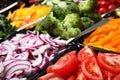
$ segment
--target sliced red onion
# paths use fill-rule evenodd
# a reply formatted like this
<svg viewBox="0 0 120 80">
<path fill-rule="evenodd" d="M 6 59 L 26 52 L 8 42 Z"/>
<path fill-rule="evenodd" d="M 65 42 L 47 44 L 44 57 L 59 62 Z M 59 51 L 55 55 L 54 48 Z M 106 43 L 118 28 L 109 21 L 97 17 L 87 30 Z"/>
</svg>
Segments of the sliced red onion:
<svg viewBox="0 0 120 80">
<path fill-rule="evenodd" d="M 39 65 L 39 67 L 42 71 L 47 65 L 49 61 L 50 60 L 46 57 L 44 57 L 42 61 L 42 63 L 43 64 Z"/>
<path fill-rule="evenodd" d="M 4 70 L 4 65 L 2 61 L 0 61 L 0 75 Z"/>
<path fill-rule="evenodd" d="M 13 59 L 9 60 L 6 60 L 3 62 L 4 66 L 8 65 L 13 62 L 17 60 L 11 60 Z"/>
<path fill-rule="evenodd" d="M 56 51 L 62 46 L 64 46 L 66 45 L 66 41 L 64 40 L 60 40 L 60 38 L 54 38 L 56 39 L 51 38 L 49 34 L 39 34 L 35 32 L 27 32 L 27 34 L 18 34 L 10 40 L 7 40 L 1 43 L 0 46 L 0 56 L 2 63 L 0 63 L 0 67 L 1 65 L 3 66 L 4 64 L 4 70 L 1 69 L 0 77 L 3 77 L 8 79 L 9 80 L 20 80 L 24 79 L 26 80 L 25 76 L 29 76 L 32 72 L 30 71 L 37 72 L 40 68 L 41 70 L 43 69 L 47 66 L 49 61 L 55 56 L 57 55 Z M 6 74 L 6 78 L 5 76 Z"/>
<path fill-rule="evenodd" d="M 43 59 L 42 60 L 42 56 L 38 50 L 37 50 L 32 53 L 36 55 L 34 56 L 38 56 L 37 57 L 35 60 L 31 60 L 31 65 L 34 67 L 38 66 L 39 64 L 40 66 L 40 62 L 41 63 Z"/>
<path fill-rule="evenodd" d="M 24 70 L 19 70 L 15 71 L 15 72 L 10 74 L 5 77 L 8 79 L 9 79 L 20 76 L 23 74 L 24 74 Z"/>
<path fill-rule="evenodd" d="M 28 52 L 24 52 L 20 54 L 17 54 L 13 57 L 15 58 L 11 58 L 13 59 L 24 60 L 28 60 L 29 54 Z"/>
<path fill-rule="evenodd" d="M 23 60 L 18 60 L 14 61 L 5 66 L 5 70 L 4 71 L 6 72 L 13 67 L 17 65 L 22 65 L 20 64 L 25 65 L 30 65 L 30 62 Z M 9 64 L 10 64 L 10 65 L 9 66 Z"/>
<path fill-rule="evenodd" d="M 11 74 L 18 70 L 22 70 L 29 69 L 31 67 L 28 65 L 22 64 L 18 64 L 14 66 L 9 69 L 8 70 L 6 73 L 6 77 Z"/>
<path fill-rule="evenodd" d="M 66 45 L 66 41 L 64 40 L 55 39 L 53 40 L 57 45 L 64 46 Z"/>
<path fill-rule="evenodd" d="M 5 60 L 10 60 L 12 58 L 13 54 L 13 48 L 12 50 L 11 46 L 3 44 L 5 45 L 2 46 L 6 49 L 7 53 Z"/>
<path fill-rule="evenodd" d="M 7 80 L 27 80 L 27 78 L 21 78 L 16 77 L 12 78 Z"/>
</svg>

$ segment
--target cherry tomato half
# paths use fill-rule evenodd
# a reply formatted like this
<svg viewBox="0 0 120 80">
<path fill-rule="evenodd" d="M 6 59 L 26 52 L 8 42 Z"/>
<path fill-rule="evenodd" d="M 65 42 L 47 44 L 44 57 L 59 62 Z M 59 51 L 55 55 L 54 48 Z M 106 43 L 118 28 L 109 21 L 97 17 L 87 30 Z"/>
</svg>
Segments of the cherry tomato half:
<svg viewBox="0 0 120 80">
<path fill-rule="evenodd" d="M 60 76 L 61 77 L 67 77 L 76 71 L 77 71 L 78 66 L 78 62 L 77 58 L 76 51 L 72 51 L 68 53 L 59 59 L 54 65 L 48 66 L 47 71 L 48 73 L 52 73 L 51 72 L 56 74 Z"/>
</svg>

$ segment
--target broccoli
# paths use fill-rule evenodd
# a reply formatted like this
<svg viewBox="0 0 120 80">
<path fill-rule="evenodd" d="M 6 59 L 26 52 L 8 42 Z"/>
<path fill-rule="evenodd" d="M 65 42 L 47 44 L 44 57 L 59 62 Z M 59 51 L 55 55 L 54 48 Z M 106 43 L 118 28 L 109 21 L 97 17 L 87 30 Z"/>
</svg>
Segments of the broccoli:
<svg viewBox="0 0 120 80">
<path fill-rule="evenodd" d="M 81 0 L 79 6 L 78 4 L 80 11 L 81 14 L 85 13 L 94 12 L 95 9 L 97 4 L 97 0 L 85 0 L 83 1 Z"/>
<path fill-rule="evenodd" d="M 77 4 L 73 3 L 69 2 L 71 3 L 67 3 L 64 5 L 59 3 L 59 5 L 57 5 L 53 6 L 52 13 L 53 11 L 53 14 L 57 19 L 62 20 L 64 19 L 67 14 L 74 13 L 80 14 L 80 12 L 79 8 Z"/>
<path fill-rule="evenodd" d="M 59 36 L 64 39 L 68 39 L 75 36 L 81 32 L 80 28 L 82 25 L 81 20 L 79 15 L 75 13 L 67 14 L 64 19 L 63 21 L 62 19 L 62 21 L 53 16 L 53 15 L 51 12 L 47 17 L 36 26 L 35 30 L 42 32 L 42 31 L 46 32 L 45 31 L 49 33 L 51 35 L 57 37 L 55 36 Z"/>
<path fill-rule="evenodd" d="M 61 37 L 65 39 L 68 39 L 77 35 L 81 32 L 80 28 L 82 27 L 82 23 L 79 15 L 75 13 L 70 13 L 72 14 L 67 14 L 65 18 L 62 22 L 63 26 L 63 30 L 62 34 L 60 34 Z"/>
<path fill-rule="evenodd" d="M 88 17 L 81 17 L 82 23 L 84 27 L 85 30 L 87 28 L 90 27 L 96 23 Z"/>
<path fill-rule="evenodd" d="M 100 22 L 98 21 L 102 20 L 102 18 L 100 14 L 96 13 L 85 13 L 84 12 L 83 17 L 88 17 L 94 21 L 96 22 L 94 23 Z"/>
<path fill-rule="evenodd" d="M 60 20 L 53 16 L 53 12 L 50 12 L 46 17 L 46 18 L 41 21 L 41 22 L 36 25 L 35 30 L 41 32 L 43 32 L 48 33 L 46 32 L 51 33 L 52 33 L 52 31 L 53 27 L 57 26 L 60 21 Z"/>
</svg>

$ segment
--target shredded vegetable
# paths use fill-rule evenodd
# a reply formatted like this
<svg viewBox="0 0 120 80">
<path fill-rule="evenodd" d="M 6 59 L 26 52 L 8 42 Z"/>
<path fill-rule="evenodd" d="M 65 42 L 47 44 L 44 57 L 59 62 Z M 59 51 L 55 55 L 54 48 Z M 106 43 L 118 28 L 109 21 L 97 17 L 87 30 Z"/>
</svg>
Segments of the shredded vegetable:
<svg viewBox="0 0 120 80">
<path fill-rule="evenodd" d="M 22 27 L 23 26 L 36 20 L 44 16 L 46 16 L 50 11 L 51 9 L 52 8 L 46 5 L 34 5 L 34 4 L 29 7 L 23 7 L 26 5 L 22 4 L 24 5 L 21 5 L 21 7 L 13 12 L 14 13 L 10 12 L 9 13 L 7 17 L 7 19 L 13 20 L 12 21 L 11 25 L 12 23 L 12 25 L 17 27 L 18 28 Z M 33 27 L 34 25 L 30 26 L 25 29 L 29 29 Z"/>
<path fill-rule="evenodd" d="M 85 39 L 83 43 L 86 44 L 90 45 L 91 46 L 97 47 L 109 50 L 117 52 L 120 52 L 120 18 L 116 18 L 116 19 L 111 18 L 111 20 L 94 31 Z"/>
</svg>

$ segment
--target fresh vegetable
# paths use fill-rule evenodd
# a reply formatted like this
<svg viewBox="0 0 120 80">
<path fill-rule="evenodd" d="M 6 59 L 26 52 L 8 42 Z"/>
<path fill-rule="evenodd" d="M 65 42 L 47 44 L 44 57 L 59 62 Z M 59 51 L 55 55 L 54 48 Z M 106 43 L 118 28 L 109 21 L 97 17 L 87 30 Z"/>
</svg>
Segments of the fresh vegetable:
<svg viewBox="0 0 120 80">
<path fill-rule="evenodd" d="M 74 3 L 78 3 L 80 1 L 78 0 L 43 0 L 45 1 L 41 2 L 41 4 L 45 4 L 51 6 L 57 5 L 64 6 L 67 4 L 65 3 L 72 3 L 70 2 Z"/>
<path fill-rule="evenodd" d="M 81 64 L 81 69 L 83 73 L 87 80 L 103 80 L 102 71 L 101 73 L 100 67 L 99 67 L 95 57 L 89 57 L 84 60 L 83 61 Z M 97 69 L 97 70 L 96 71 L 96 69 Z M 91 77 L 91 75 L 92 75 L 92 76 Z"/>
<path fill-rule="evenodd" d="M 120 56 L 116 54 L 104 54 L 99 52 L 97 58 L 98 56 L 97 60 L 99 65 L 102 69 L 106 70 L 115 74 L 116 72 L 116 74 L 120 72 L 120 59 L 119 58 Z"/>
<path fill-rule="evenodd" d="M 55 71 L 57 72 L 51 71 L 51 73 L 48 73 L 43 76 L 39 77 L 38 80 L 45 80 L 47 78 L 49 80 L 51 80 L 57 77 L 58 80 L 119 80 L 120 71 L 119 70 L 120 62 L 119 58 L 120 54 L 110 53 L 106 53 L 98 52 L 98 55 L 93 54 L 95 53 L 91 48 L 86 45 L 83 48 L 78 51 L 78 54 L 76 54 L 78 57 L 76 57 L 79 61 L 79 57 L 81 58 L 80 54 L 81 54 L 83 58 L 85 55 L 85 57 L 81 62 L 77 63 L 78 65 L 77 71 L 70 73 L 72 74 L 67 75 L 66 74 L 68 74 L 66 70 L 68 70 L 69 67 L 74 66 L 74 62 L 73 64 L 70 65 L 72 66 L 67 67 L 66 65 L 66 68 L 64 64 L 69 64 L 69 59 L 67 63 L 66 58 L 66 56 L 70 55 L 69 53 L 71 53 L 75 51 L 71 51 L 68 53 L 66 54 L 62 57 L 54 64 L 53 63 L 52 67 L 53 69 L 57 69 L 57 67 L 64 67 L 65 70 L 62 71 L 60 70 Z M 67 76 L 62 77 L 64 76 L 62 76 L 60 77 L 61 74 L 63 74 Z M 51 66 L 50 64 L 47 69 L 49 69 Z M 70 71 L 74 69 L 77 69 L 73 67 Z M 69 57 L 70 59 L 72 58 L 70 57 Z M 114 68 L 114 69 L 111 68 L 115 67 Z M 58 75 L 56 74 L 59 73 Z M 57 64 L 58 63 L 60 64 Z"/>
<path fill-rule="evenodd" d="M 61 21 L 55 17 L 54 18 L 54 14 L 52 11 L 44 20 L 40 22 L 41 23 L 37 25 L 35 29 L 36 30 L 42 32 L 42 31 L 47 32 L 51 35 L 55 36 L 59 36 L 64 39 L 68 39 L 75 36 L 81 32 L 80 28 L 81 28 L 82 25 L 81 20 L 79 15 L 75 13 L 67 14 L 64 19 L 64 20 Z"/>
<path fill-rule="evenodd" d="M 44 5 L 33 5 L 35 4 L 31 5 L 30 7 L 24 7 L 24 5 L 20 5 L 22 6 L 20 8 L 15 10 L 13 13 L 11 12 L 10 11 L 7 17 L 7 19 L 11 20 L 13 22 L 11 23 L 14 27 L 15 25 L 18 29 L 19 28 L 23 26 L 36 20 L 44 16 L 45 16 L 50 12 L 51 8 L 51 7 Z M 34 25 L 30 26 L 25 29 L 29 29 L 34 27 Z"/>
<path fill-rule="evenodd" d="M 60 58 L 55 64 L 48 67 L 47 70 L 48 73 L 54 73 L 61 77 L 71 76 L 69 75 L 76 71 L 78 67 L 78 63 L 76 53 L 76 51 L 71 51 L 71 52 L 67 54 L 63 57 Z M 74 64 L 74 65 L 73 66 L 73 64 Z"/>
<path fill-rule="evenodd" d="M 113 79 L 114 80 L 119 80 L 120 78 L 120 74 L 116 75 Z"/>
<path fill-rule="evenodd" d="M 44 20 L 43 20 L 39 23 L 38 24 L 35 28 L 35 30 L 43 33 L 48 33 L 53 36 L 59 36 L 64 39 L 69 39 L 76 36 L 76 35 L 80 34 L 80 32 L 89 27 L 90 27 L 102 19 L 100 14 L 98 14 L 94 13 L 94 8 L 96 4 L 95 4 L 93 0 L 88 0 L 86 1 L 86 5 L 89 5 L 85 8 L 89 8 L 89 9 L 88 13 L 86 10 L 85 12 L 81 14 L 82 11 L 81 12 L 79 6 L 83 4 L 84 5 L 83 3 L 79 3 L 79 4 L 75 2 L 72 2 L 72 0 L 67 1 L 67 0 L 63 1 L 65 0 L 52 0 L 48 1 L 51 4 L 47 4 L 47 2 L 47 1 L 44 3 L 42 4 L 46 4 L 48 5 L 53 7 L 51 11 Z M 82 8 L 83 11 L 84 9 Z M 83 17 L 85 18 L 82 18 Z"/>
<path fill-rule="evenodd" d="M 120 19 L 120 8 L 117 8 L 115 11 L 116 17 L 119 17 Z"/>
<path fill-rule="evenodd" d="M 83 43 L 88 45 L 104 49 L 110 50 L 111 51 L 120 52 L 120 45 L 119 47 L 120 43 L 120 39 L 119 41 L 120 37 L 119 34 L 120 36 L 120 31 L 119 24 L 120 26 L 119 22 L 120 24 L 120 19 L 118 18 L 112 19 L 111 17 L 110 21 L 105 24 L 101 26 L 91 33 L 88 37 L 84 39 Z"/>
<path fill-rule="evenodd" d="M 9 20 L 7 20 L 5 16 L 1 14 L 0 15 L 0 42 L 1 42 L 7 39 L 10 39 L 14 33 L 15 29 L 16 29 L 14 25 L 13 27 L 10 23 L 12 22 Z"/>
<path fill-rule="evenodd" d="M 100 21 L 101 19 L 102 21 L 102 18 L 100 14 L 96 13 L 85 13 L 81 15 L 83 17 L 87 17 L 94 21 L 96 23 Z"/>
<path fill-rule="evenodd" d="M 47 34 L 40 34 L 40 35 L 35 32 L 29 32 L 25 34 L 16 34 L 16 36 L 9 40 L 3 41 L 0 45 L 0 77 L 3 77 L 3 79 L 11 80 L 13 79 L 18 80 L 22 79 L 27 80 L 27 77 L 34 73 L 38 72 L 42 70 L 47 66 L 49 61 L 55 57 L 55 56 L 59 54 L 59 53 L 55 52 L 58 51 L 61 46 L 65 46 L 66 45 L 66 41 L 58 38 L 52 38 Z"/>
<path fill-rule="evenodd" d="M 97 4 L 97 0 L 81 0 L 79 4 L 80 13 L 82 14 L 87 13 L 91 13 L 92 12 L 93 13 L 95 9 Z"/>
<path fill-rule="evenodd" d="M 95 53 L 92 49 L 93 48 L 88 48 L 87 44 L 86 46 L 85 44 L 84 48 L 83 48 L 79 51 L 77 55 L 78 56 L 78 60 L 81 64 L 82 62 L 82 61 L 88 57 L 96 56 Z"/>
<path fill-rule="evenodd" d="M 81 17 L 81 20 L 83 25 L 82 29 L 83 27 L 83 30 L 88 28 L 89 27 L 90 27 L 96 23 L 88 17 Z"/>
<path fill-rule="evenodd" d="M 61 5 L 63 4 L 59 5 L 55 5 L 53 6 L 53 10 L 52 11 L 55 17 L 60 20 L 63 20 L 67 14 L 73 13 L 77 13 L 79 16 L 80 10 L 79 12 L 79 8 L 77 4 L 69 2 L 70 3 L 66 3 L 66 5 Z"/>
<path fill-rule="evenodd" d="M 119 0 L 98 0 L 96 11 L 98 13 L 102 14 L 107 12 L 119 6 L 120 4 Z"/>
<path fill-rule="evenodd" d="M 67 14 L 63 21 L 61 22 L 63 26 L 63 29 L 61 34 L 59 34 L 62 38 L 67 39 L 68 39 L 77 35 L 81 32 L 82 23 L 80 18 L 78 14 L 74 13 L 70 14 Z M 55 31 L 57 34 L 56 30 Z"/>
</svg>

